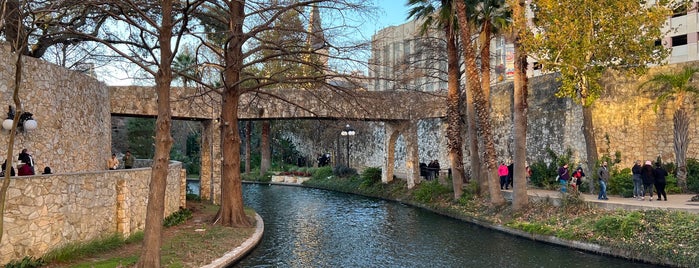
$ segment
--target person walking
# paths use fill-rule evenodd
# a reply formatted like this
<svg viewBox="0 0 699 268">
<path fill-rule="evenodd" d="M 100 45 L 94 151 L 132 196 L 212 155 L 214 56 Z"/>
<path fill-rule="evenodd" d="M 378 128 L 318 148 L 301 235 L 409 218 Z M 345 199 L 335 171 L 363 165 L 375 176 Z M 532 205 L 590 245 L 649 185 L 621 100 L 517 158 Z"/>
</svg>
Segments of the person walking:
<svg viewBox="0 0 699 268">
<path fill-rule="evenodd" d="M 633 167 L 632 168 L 632 179 L 634 187 L 633 190 L 633 195 L 637 200 L 641 200 L 641 197 L 643 193 L 643 188 L 641 174 L 642 167 L 640 166 L 641 162 L 640 160 L 636 160 Z"/>
<path fill-rule="evenodd" d="M 654 174 L 654 171 L 651 165 L 651 161 L 647 160 L 641 170 L 641 177 L 643 184 L 643 192 L 641 198 L 642 202 L 645 198 L 645 194 L 648 193 L 650 197 L 649 201 L 652 201 L 653 197 Z"/>
<path fill-rule="evenodd" d="M 570 179 L 570 176 L 567 163 L 566 163 L 558 169 L 558 178 L 559 182 L 561 185 L 561 192 L 566 194 L 567 190 L 567 184 Z"/>
<path fill-rule="evenodd" d="M 506 189 L 507 189 L 508 184 L 507 183 L 507 178 L 509 173 L 508 170 L 507 165 L 506 167 L 505 162 L 501 162 L 501 164 L 498 169 L 498 174 L 500 178 L 500 186 L 501 190 Z"/>
<path fill-rule="evenodd" d="M 606 189 L 607 191 L 607 184 L 609 180 L 610 176 L 606 161 L 605 160 L 600 168 L 599 167 L 598 174 L 598 178 L 600 186 L 600 191 L 598 195 L 598 200 L 608 200 L 607 194 Z"/>
<path fill-rule="evenodd" d="M 667 201 L 667 196 L 665 191 L 666 181 L 666 176 L 668 176 L 668 172 L 664 169 L 662 167 L 660 163 L 656 163 L 656 167 L 654 170 L 654 182 L 656 189 L 656 191 L 658 196 L 657 200 L 660 201 L 661 199 L 661 194 L 664 199 L 664 201 Z M 652 194 L 651 196 L 651 201 L 652 199 Z"/>
</svg>

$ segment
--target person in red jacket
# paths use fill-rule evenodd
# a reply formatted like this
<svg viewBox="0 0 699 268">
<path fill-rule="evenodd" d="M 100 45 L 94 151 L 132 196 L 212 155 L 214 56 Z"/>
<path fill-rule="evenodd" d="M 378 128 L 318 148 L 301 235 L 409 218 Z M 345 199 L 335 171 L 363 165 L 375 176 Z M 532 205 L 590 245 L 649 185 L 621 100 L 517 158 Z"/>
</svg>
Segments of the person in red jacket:
<svg viewBox="0 0 699 268">
<path fill-rule="evenodd" d="M 34 175 L 34 173 L 31 167 L 27 164 L 21 161 L 18 164 L 18 176 L 27 176 Z"/>
<path fill-rule="evenodd" d="M 501 162 L 501 164 L 498 169 L 498 174 L 500 177 L 500 186 L 501 190 L 504 189 L 508 189 L 508 185 L 507 181 L 508 175 L 509 173 L 508 168 L 505 164 L 505 162 Z"/>
</svg>

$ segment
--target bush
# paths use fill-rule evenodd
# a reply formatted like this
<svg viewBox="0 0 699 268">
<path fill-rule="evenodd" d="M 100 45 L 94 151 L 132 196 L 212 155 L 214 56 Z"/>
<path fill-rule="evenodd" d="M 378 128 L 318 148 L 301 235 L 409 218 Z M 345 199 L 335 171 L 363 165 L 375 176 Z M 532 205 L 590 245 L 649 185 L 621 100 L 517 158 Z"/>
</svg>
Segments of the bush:
<svg viewBox="0 0 699 268">
<path fill-rule="evenodd" d="M 362 182 L 360 186 L 363 187 L 370 187 L 377 183 L 381 182 L 382 168 L 372 167 L 364 170 L 364 171 L 361 175 Z"/>
<path fill-rule="evenodd" d="M 613 195 L 620 195 L 623 197 L 633 197 L 633 189 L 634 187 L 630 168 L 625 168 L 618 172 L 613 170 L 608 185 L 608 194 Z"/>
<path fill-rule="evenodd" d="M 433 180 L 425 183 L 420 184 L 420 187 L 414 192 L 415 200 L 422 203 L 429 203 L 433 201 L 437 197 L 443 194 L 450 192 L 449 188 L 445 186 L 440 184 L 437 180 Z"/>
<path fill-rule="evenodd" d="M 549 163 L 540 160 L 531 164 L 530 168 L 532 172 L 530 179 L 533 186 L 540 187 L 546 189 L 554 189 L 560 184 L 555 179 L 557 175 L 558 168 L 564 163 L 569 163 L 569 171 L 573 171 L 575 165 L 571 162 L 572 152 L 569 148 L 564 155 L 558 155 L 549 148 L 545 148 L 551 160 Z"/>
<path fill-rule="evenodd" d="M 170 215 L 163 220 L 163 225 L 166 227 L 174 226 L 180 224 L 184 222 L 192 217 L 192 211 L 188 209 L 184 208 L 180 208 L 180 210 Z"/>
<path fill-rule="evenodd" d="M 312 173 L 312 179 L 317 179 L 315 180 L 321 179 L 325 179 L 329 178 L 333 176 L 333 170 L 331 167 L 327 166 L 318 168 L 313 172 Z"/>
<path fill-rule="evenodd" d="M 356 169 L 355 169 L 341 165 L 338 165 L 333 168 L 333 174 L 339 177 L 347 178 L 348 177 L 353 177 L 351 176 L 357 175 L 357 173 Z"/>
</svg>

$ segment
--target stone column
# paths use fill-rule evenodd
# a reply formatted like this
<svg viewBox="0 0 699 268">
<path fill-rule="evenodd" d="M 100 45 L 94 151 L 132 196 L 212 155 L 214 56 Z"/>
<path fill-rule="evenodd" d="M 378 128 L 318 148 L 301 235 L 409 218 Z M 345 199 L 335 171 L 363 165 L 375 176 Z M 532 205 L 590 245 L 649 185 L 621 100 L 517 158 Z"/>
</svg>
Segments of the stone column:
<svg viewBox="0 0 699 268">
<path fill-rule="evenodd" d="M 406 125 L 408 125 L 403 134 L 406 142 L 406 153 L 407 151 L 406 160 L 407 184 L 409 189 L 413 188 L 420 183 L 419 157 L 418 146 L 417 131 L 418 125 L 416 120 L 412 120 Z"/>
<path fill-rule="evenodd" d="M 202 200 L 208 200 L 213 201 L 212 196 L 212 191 L 211 187 L 213 174 L 213 151 L 212 153 L 213 145 L 213 120 L 202 120 L 201 145 L 200 151 L 201 155 L 200 182 L 200 196 Z"/>
<path fill-rule="evenodd" d="M 385 154 L 384 159 L 382 171 L 382 183 L 388 183 L 392 181 L 394 176 L 395 156 L 395 149 L 396 141 L 400 134 L 401 125 L 387 122 L 384 125 L 386 135 L 386 139 L 384 141 Z"/>
</svg>

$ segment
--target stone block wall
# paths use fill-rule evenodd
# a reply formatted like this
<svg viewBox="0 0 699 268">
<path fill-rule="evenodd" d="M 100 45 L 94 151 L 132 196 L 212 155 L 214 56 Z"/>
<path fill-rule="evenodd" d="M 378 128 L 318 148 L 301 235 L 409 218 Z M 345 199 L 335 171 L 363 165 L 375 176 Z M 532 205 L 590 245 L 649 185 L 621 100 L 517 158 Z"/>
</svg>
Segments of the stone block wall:
<svg viewBox="0 0 699 268">
<path fill-rule="evenodd" d="M 55 174 L 11 178 L 5 208 L 3 238 L 0 242 L 0 264 L 28 256 L 39 257 L 53 249 L 72 242 L 85 241 L 117 233 L 129 235 L 144 228 L 151 171 L 150 167 L 138 169 Z M 175 213 L 186 200 L 181 188 L 186 179 L 181 163 L 174 162 L 169 165 L 166 191 L 164 216 Z"/>
<path fill-rule="evenodd" d="M 24 66 L 19 93 L 24 110 L 33 113 L 33 117 L 38 123 L 38 128 L 32 131 L 16 135 L 12 156 L 15 163 L 22 148 L 26 148 L 33 152 L 37 172 L 42 171 L 45 166 L 50 166 L 54 173 L 84 172 L 104 169 L 106 160 L 111 155 L 110 114 L 109 99 L 109 91 L 106 85 L 95 79 L 78 72 L 72 71 L 39 59 L 23 57 Z M 14 61 L 15 56 L 6 44 L 0 44 L 0 58 L 5 59 L 5 63 L 0 65 L 0 121 L 4 120 L 9 105 L 15 106 L 12 99 L 15 72 Z M 8 157 L 9 131 L 0 129 L 0 163 Z"/>
</svg>

